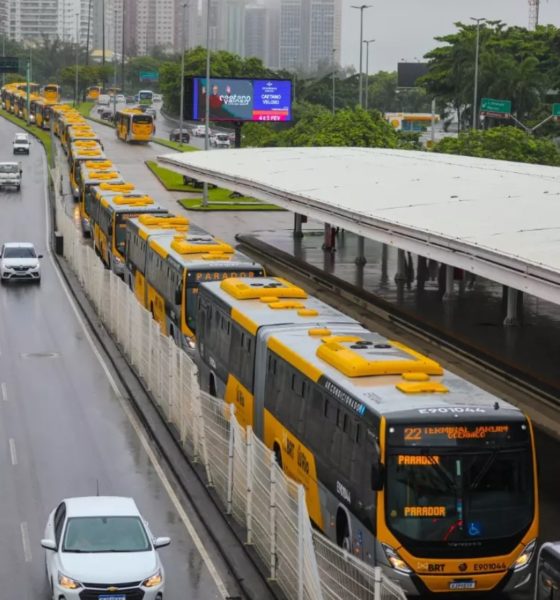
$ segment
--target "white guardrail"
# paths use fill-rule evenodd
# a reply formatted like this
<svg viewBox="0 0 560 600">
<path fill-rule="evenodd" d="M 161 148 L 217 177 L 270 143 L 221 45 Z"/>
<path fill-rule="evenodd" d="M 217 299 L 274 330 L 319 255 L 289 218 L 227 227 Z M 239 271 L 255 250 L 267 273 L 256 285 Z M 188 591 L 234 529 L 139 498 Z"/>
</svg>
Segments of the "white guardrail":
<svg viewBox="0 0 560 600">
<path fill-rule="evenodd" d="M 225 512 L 244 528 L 247 543 L 253 546 L 264 563 L 271 579 L 276 581 L 289 600 L 407 600 L 404 592 L 383 576 L 380 568 L 373 568 L 341 549 L 311 527 L 304 496 L 304 488 L 287 477 L 276 463 L 273 453 L 255 436 L 250 428 L 243 430 L 236 420 L 233 406 L 203 392 L 199 389 L 196 364 L 167 336 L 163 335 L 150 313 L 139 304 L 131 291 L 121 279 L 105 268 L 88 243 L 83 239 L 78 225 L 67 214 L 57 188 L 55 209 L 58 230 L 63 236 L 64 256 L 79 280 L 97 313 L 131 365 L 142 379 L 164 416 L 174 427 L 187 457 L 204 465 L 208 484 L 214 488 L 224 505 Z"/>
</svg>

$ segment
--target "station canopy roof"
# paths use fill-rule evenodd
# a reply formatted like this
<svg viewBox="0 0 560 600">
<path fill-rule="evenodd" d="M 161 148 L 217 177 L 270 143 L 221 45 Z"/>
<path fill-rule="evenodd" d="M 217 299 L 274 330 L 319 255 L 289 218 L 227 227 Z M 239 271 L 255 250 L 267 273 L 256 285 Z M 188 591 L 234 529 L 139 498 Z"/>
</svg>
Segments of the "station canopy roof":
<svg viewBox="0 0 560 600">
<path fill-rule="evenodd" d="M 335 225 L 372 239 L 464 269 L 511 287 L 560 304 L 560 168 L 426 152 L 352 147 L 314 148 L 267 148 L 169 154 L 158 157 L 161 163 L 182 173 L 277 205 L 317 220 Z"/>
</svg>

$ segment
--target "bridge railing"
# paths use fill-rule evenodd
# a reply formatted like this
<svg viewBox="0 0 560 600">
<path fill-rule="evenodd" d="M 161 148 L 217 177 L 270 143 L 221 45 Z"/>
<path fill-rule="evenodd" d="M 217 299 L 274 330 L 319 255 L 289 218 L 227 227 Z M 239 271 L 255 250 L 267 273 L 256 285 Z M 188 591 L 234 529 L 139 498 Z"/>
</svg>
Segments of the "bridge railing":
<svg viewBox="0 0 560 600">
<path fill-rule="evenodd" d="M 123 281 L 105 268 L 64 208 L 61 197 L 57 194 L 57 226 L 63 237 L 64 256 L 81 283 L 95 311 L 118 344 L 129 363 L 141 377 L 164 418 L 172 425 L 188 459 L 204 465 L 208 484 L 212 486 L 223 503 L 224 511 L 244 528 L 246 543 L 252 545 L 262 560 L 271 579 L 276 581 L 288 599 L 307 600 L 405 600 L 404 593 L 383 576 L 379 568 L 372 568 L 341 549 L 311 527 L 304 496 L 304 488 L 287 477 L 278 465 L 272 452 L 248 429 L 243 429 L 236 420 L 233 406 L 203 392 L 199 389 L 196 365 L 161 329 Z"/>
</svg>

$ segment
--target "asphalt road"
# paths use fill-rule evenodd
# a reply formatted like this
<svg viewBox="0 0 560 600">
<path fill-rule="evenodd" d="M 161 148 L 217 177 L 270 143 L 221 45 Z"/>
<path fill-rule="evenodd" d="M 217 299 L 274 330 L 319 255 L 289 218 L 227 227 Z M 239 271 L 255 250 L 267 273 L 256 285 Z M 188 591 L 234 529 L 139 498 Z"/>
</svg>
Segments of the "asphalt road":
<svg viewBox="0 0 560 600">
<path fill-rule="evenodd" d="M 140 439 L 144 434 L 134 421 L 120 392 L 96 353 L 86 331 L 74 310 L 48 251 L 46 237 L 45 158 L 40 144 L 34 140 L 30 156 L 21 156 L 24 174 L 21 193 L 9 190 L 0 192 L 0 241 L 32 241 L 42 255 L 42 285 L 24 284 L 3 285 L 0 289 L 0 501 L 0 565 L 1 597 L 34 600 L 47 597 L 43 550 L 40 543 L 48 513 L 63 497 L 100 494 L 133 496 L 155 535 L 170 535 L 173 544 L 160 552 L 167 575 L 166 599 L 222 599 L 217 582 L 222 581 L 230 594 L 238 592 L 215 551 L 203 540 L 216 570 L 215 579 L 210 573 L 208 563 L 193 541 L 177 508 L 183 499 L 165 490 L 155 456 L 150 457 Z M 7 141 L 13 138 L 16 127 L 0 118 L 0 136 Z M 11 143 L 0 148 L 0 160 L 11 160 Z M 177 488 L 171 479 L 169 489 Z"/>
</svg>

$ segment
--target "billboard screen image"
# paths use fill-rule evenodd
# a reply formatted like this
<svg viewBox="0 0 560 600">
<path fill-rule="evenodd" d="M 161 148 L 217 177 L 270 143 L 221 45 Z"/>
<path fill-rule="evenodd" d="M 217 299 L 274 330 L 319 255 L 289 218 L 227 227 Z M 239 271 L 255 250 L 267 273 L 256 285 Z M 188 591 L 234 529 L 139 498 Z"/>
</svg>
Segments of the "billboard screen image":
<svg viewBox="0 0 560 600">
<path fill-rule="evenodd" d="M 256 79 L 235 79 L 210 78 L 209 115 L 211 121 L 243 121 L 270 122 L 291 121 L 292 80 Z M 206 79 L 201 77 L 186 78 L 185 87 L 185 114 L 193 120 L 200 120 L 205 118 L 205 107 L 207 90 Z"/>
</svg>

